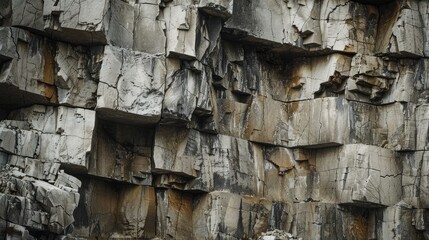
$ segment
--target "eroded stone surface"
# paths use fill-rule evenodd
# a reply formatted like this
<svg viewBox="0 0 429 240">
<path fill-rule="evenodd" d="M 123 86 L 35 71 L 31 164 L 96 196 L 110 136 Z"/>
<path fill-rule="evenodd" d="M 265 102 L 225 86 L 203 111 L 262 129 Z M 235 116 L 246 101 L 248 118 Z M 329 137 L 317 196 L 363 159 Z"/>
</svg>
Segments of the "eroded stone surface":
<svg viewBox="0 0 429 240">
<path fill-rule="evenodd" d="M 0 2 L 0 239 L 272 239 L 276 237 L 295 239 L 428 239 L 428 152 L 429 49 L 429 13 L 427 1 L 359 0 L 287 0 L 250 1 L 246 0 L 102 0 L 98 1 L 38 0 L 5 0 Z"/>
</svg>

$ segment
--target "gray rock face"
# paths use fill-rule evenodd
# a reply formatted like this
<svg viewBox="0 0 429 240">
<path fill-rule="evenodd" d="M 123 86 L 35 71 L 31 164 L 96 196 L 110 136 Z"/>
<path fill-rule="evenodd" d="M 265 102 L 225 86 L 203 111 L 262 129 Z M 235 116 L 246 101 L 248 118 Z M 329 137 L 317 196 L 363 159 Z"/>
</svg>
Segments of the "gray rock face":
<svg viewBox="0 0 429 240">
<path fill-rule="evenodd" d="M 103 62 L 100 71 L 100 76 L 97 93 L 98 96 L 96 110 L 105 118 L 120 119 L 125 117 L 129 118 L 129 122 L 148 123 L 153 123 L 159 121 L 161 114 L 162 101 L 164 97 L 165 79 L 165 65 L 163 58 L 143 53 L 125 49 L 112 47 L 105 47 Z"/>
<path fill-rule="evenodd" d="M 429 3 L 425 0 L 287 0 L 93 0 L 2 0 L 0 4 L 0 239 L 353 239 L 429 239 L 429 154 Z"/>
</svg>

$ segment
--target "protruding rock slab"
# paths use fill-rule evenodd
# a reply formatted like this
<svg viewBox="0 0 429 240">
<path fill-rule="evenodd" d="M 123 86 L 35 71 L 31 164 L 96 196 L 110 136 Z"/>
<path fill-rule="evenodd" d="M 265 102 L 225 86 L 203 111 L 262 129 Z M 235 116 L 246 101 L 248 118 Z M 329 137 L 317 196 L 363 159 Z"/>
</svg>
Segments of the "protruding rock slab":
<svg viewBox="0 0 429 240">
<path fill-rule="evenodd" d="M 165 78 L 165 64 L 163 58 L 140 52 L 110 46 L 105 48 L 103 62 L 100 71 L 100 80 L 97 93 L 98 94 L 96 111 L 99 112 L 101 117 L 117 121 L 125 121 L 141 124 L 154 123 L 160 120 L 162 103 L 164 98 Z"/>
<path fill-rule="evenodd" d="M 358 205 L 391 206 L 400 201 L 402 193 L 401 185 L 402 177 L 402 165 L 396 157 L 393 151 L 383 148 L 369 145 L 357 144 L 349 144 L 333 149 L 329 149 L 318 150 L 316 154 L 316 169 L 319 173 L 320 177 L 320 198 L 327 202 L 335 202 L 352 205 Z"/>
</svg>

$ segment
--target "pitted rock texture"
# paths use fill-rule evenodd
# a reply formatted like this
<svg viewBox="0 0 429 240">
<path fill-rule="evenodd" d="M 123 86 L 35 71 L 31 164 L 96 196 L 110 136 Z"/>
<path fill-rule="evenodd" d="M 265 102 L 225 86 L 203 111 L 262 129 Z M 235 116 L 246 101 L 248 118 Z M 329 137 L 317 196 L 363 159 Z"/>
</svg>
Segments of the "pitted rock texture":
<svg viewBox="0 0 429 240">
<path fill-rule="evenodd" d="M 429 2 L 424 0 L 42 0 L 1 0 L 0 5 L 0 239 L 328 239 L 429 239 L 429 80 Z"/>
</svg>

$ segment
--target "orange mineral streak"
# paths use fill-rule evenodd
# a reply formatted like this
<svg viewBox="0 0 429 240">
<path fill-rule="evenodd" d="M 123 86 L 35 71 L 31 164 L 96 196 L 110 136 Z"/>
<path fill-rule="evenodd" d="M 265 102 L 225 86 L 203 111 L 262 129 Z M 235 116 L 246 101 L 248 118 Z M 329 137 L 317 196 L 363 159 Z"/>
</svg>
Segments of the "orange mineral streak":
<svg viewBox="0 0 429 240">
<path fill-rule="evenodd" d="M 51 103 L 56 103 L 57 101 L 57 90 L 55 86 L 54 85 L 54 69 L 55 65 L 54 54 L 53 54 L 51 49 L 47 47 L 46 46 L 43 50 L 43 58 L 44 60 L 43 73 L 44 95 L 49 99 Z"/>
</svg>

